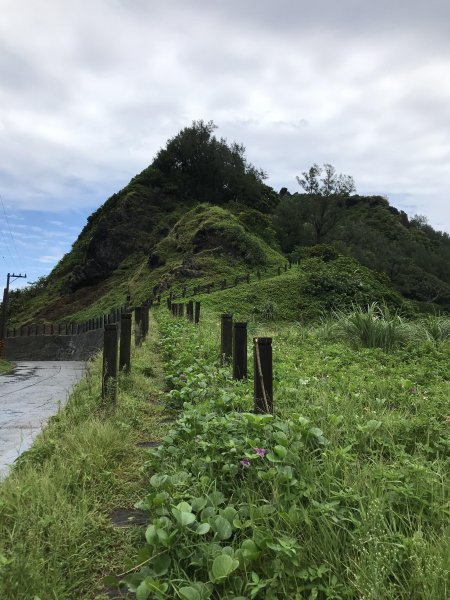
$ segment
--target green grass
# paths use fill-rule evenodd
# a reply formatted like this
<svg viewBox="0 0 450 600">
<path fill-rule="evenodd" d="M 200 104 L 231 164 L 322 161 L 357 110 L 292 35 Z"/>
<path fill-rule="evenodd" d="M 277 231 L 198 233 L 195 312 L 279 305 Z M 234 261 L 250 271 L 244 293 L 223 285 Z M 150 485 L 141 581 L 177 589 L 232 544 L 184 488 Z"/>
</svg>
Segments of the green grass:
<svg viewBox="0 0 450 600">
<path fill-rule="evenodd" d="M 132 507 L 142 493 L 142 466 L 146 451 L 136 446 L 136 442 L 159 439 L 168 426 L 161 423 L 164 417 L 164 409 L 158 402 L 162 381 L 160 362 L 157 353 L 157 333 L 152 321 L 152 334 L 148 342 L 133 355 L 131 375 L 121 377 L 117 407 L 103 406 L 101 399 L 101 359 L 97 359 L 89 368 L 89 375 L 80 382 L 72 394 L 66 407 L 52 419 L 29 451 L 21 456 L 7 479 L 0 484 L 0 598 L 7 600 L 27 600 L 31 598 L 67 600 L 100 598 L 101 580 L 104 575 L 123 570 L 127 556 L 133 553 L 140 533 L 134 529 L 114 529 L 109 522 L 108 513 L 115 508 Z"/>
<path fill-rule="evenodd" d="M 400 345 L 363 345 L 351 337 L 333 336 L 334 323 L 302 325 L 299 321 L 261 320 L 261 314 L 254 311 L 248 325 L 250 359 L 252 336 L 273 337 L 274 379 L 274 417 L 252 416 L 252 360 L 248 381 L 233 382 L 229 368 L 219 365 L 219 313 L 234 308 L 239 318 L 249 313 L 240 293 L 248 294 L 252 284 L 205 297 L 200 326 L 172 317 L 164 307 L 154 312 L 159 323 L 159 342 L 153 325 L 151 341 L 135 355 L 133 375 L 122 380 L 117 409 L 111 410 L 100 403 L 99 361 L 93 365 L 93 374 L 79 385 L 66 409 L 57 416 L 0 488 L 0 598 L 100 599 L 101 576 L 119 572 L 140 599 L 280 600 L 284 598 L 330 600 L 431 600 L 448 597 L 450 576 L 449 529 L 449 456 L 450 342 L 445 334 L 448 321 L 439 316 L 439 335 L 429 319 L 403 323 L 410 329 Z M 151 524 L 146 530 L 115 530 L 108 524 L 108 511 L 137 503 L 149 512 Z M 254 285 L 270 286 L 273 301 L 277 289 L 283 289 L 285 306 L 292 306 L 290 295 L 299 278 L 309 275 L 293 271 Z M 134 447 L 137 440 L 164 436 L 161 419 L 165 410 L 177 415 L 160 448 L 146 453 Z M 376 313 L 372 318 L 388 320 L 389 315 Z"/>
<path fill-rule="evenodd" d="M 128 584 L 143 598 L 279 599 L 283 598 L 431 600 L 448 597 L 450 576 L 449 527 L 449 416 L 450 346 L 446 341 L 437 346 L 422 338 L 395 349 L 359 348 L 341 339 L 326 340 L 319 326 L 305 327 L 295 323 L 250 323 L 249 336 L 273 336 L 275 417 L 263 418 L 244 414 L 252 409 L 252 382 L 232 382 L 229 368 L 219 367 L 219 317 L 216 311 L 205 310 L 199 328 L 161 313 L 162 347 L 168 386 L 167 403 L 183 412 L 160 448 L 148 463 L 148 487 L 141 504 L 154 516 L 143 543 L 144 570 L 128 576 Z M 264 448 L 265 456 L 259 456 L 255 448 Z"/>
<path fill-rule="evenodd" d="M 230 312 L 242 320 L 298 321 L 303 322 L 317 319 L 335 309 L 348 310 L 355 305 L 365 306 L 375 301 L 410 314 L 411 309 L 406 301 L 373 272 L 347 257 L 341 257 L 328 263 L 318 259 L 307 259 L 280 276 L 265 278 L 260 281 L 254 280 L 248 285 L 242 285 L 237 288 L 205 295 L 201 299 L 206 307 L 218 311 Z"/>
<path fill-rule="evenodd" d="M 4 359 L 0 359 L 0 375 L 4 375 L 13 372 L 13 364 L 10 362 Z"/>
</svg>

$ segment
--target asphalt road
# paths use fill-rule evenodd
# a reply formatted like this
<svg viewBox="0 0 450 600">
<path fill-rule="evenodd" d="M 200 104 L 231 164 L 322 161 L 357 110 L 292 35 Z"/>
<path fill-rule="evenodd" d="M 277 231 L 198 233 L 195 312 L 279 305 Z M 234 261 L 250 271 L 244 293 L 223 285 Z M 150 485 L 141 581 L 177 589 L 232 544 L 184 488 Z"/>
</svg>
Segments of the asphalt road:
<svg viewBox="0 0 450 600">
<path fill-rule="evenodd" d="M 31 446 L 33 440 L 42 429 L 49 418 L 58 412 L 59 407 L 65 404 L 73 387 L 83 376 L 85 363 L 78 361 L 28 361 L 16 363 L 15 371 L 12 375 L 0 376 L 0 480 L 7 475 L 9 467 L 20 454 Z"/>
</svg>

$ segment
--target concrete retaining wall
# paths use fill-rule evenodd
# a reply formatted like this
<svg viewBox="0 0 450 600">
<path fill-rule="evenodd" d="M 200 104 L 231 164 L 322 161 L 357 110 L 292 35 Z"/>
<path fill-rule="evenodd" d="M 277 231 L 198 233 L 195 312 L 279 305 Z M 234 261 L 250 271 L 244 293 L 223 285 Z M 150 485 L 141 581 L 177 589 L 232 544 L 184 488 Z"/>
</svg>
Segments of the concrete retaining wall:
<svg viewBox="0 0 450 600">
<path fill-rule="evenodd" d="M 15 337 L 10 337 L 5 340 L 5 358 L 12 361 L 30 360 L 39 361 L 69 360 L 78 361 L 86 360 L 103 348 L 103 341 L 104 329 L 98 329 L 75 335 L 46 335 Z"/>
</svg>

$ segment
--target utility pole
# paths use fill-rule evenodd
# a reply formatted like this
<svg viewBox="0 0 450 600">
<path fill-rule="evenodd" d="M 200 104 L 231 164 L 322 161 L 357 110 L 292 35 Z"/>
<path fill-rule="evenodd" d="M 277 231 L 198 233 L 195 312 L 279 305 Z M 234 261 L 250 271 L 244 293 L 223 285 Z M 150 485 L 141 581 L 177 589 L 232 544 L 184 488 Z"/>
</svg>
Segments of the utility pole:
<svg viewBox="0 0 450 600">
<path fill-rule="evenodd" d="M 9 297 L 9 290 L 10 282 L 16 279 L 21 278 L 26 278 L 27 275 L 8 273 L 7 276 L 7 281 L 6 288 L 4 288 L 2 307 L 0 327 L 0 359 L 4 354 L 4 348 L 6 335 L 7 323 L 7 316 Z"/>
</svg>

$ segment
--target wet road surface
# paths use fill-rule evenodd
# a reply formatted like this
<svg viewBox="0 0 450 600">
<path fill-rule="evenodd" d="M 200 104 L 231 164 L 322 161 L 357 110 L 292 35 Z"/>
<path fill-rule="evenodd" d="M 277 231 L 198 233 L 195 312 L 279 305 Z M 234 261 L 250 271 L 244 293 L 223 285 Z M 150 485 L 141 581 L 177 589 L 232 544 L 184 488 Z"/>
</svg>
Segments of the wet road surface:
<svg viewBox="0 0 450 600">
<path fill-rule="evenodd" d="M 8 375 L 0 376 L 0 480 L 7 474 L 8 468 L 20 454 L 31 446 L 33 440 L 42 429 L 49 417 L 57 413 L 59 407 L 65 404 L 69 394 L 73 387 L 83 376 L 85 363 L 78 361 L 29 361 L 16 363 L 15 373 Z"/>
</svg>

